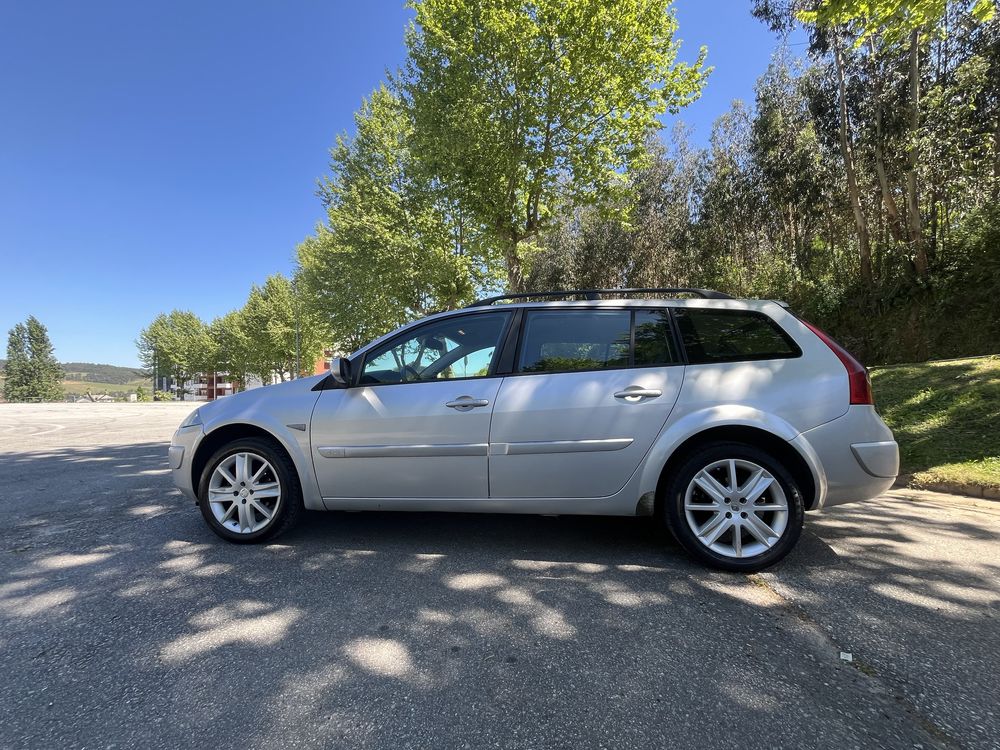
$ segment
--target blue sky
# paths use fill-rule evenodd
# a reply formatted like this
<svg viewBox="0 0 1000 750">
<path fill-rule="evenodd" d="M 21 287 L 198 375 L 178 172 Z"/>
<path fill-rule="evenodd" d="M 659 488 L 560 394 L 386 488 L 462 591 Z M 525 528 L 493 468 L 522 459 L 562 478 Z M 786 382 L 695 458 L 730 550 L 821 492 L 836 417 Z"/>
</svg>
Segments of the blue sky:
<svg viewBox="0 0 1000 750">
<path fill-rule="evenodd" d="M 314 183 L 326 170 L 327 154 L 336 134 L 349 128 L 360 99 L 403 60 L 403 30 L 410 15 L 397 0 L 264 2 L 179 2 L 0 0 L 0 335 L 32 313 L 47 325 L 60 360 L 138 365 L 134 341 L 140 329 L 159 311 L 189 308 L 207 320 L 242 305 L 252 283 L 261 283 L 270 273 L 290 271 L 294 247 L 323 218 Z M 705 143 L 712 122 L 736 98 L 751 99 L 754 80 L 767 67 L 776 39 L 749 15 L 750 0 L 675 0 L 687 60 L 705 43 L 715 70 L 702 98 L 679 116 L 695 128 L 694 140 Z"/>
</svg>

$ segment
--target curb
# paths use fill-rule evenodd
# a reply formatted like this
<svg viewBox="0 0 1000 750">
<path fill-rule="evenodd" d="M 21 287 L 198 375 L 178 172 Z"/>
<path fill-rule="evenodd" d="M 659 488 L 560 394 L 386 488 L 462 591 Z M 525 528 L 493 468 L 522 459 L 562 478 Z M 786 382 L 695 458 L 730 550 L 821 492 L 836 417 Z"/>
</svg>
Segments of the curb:
<svg viewBox="0 0 1000 750">
<path fill-rule="evenodd" d="M 911 473 L 898 476 L 892 488 L 925 490 L 995 501 L 1000 501 L 1000 489 L 974 484 L 947 482 L 924 482 L 914 483 Z"/>
</svg>

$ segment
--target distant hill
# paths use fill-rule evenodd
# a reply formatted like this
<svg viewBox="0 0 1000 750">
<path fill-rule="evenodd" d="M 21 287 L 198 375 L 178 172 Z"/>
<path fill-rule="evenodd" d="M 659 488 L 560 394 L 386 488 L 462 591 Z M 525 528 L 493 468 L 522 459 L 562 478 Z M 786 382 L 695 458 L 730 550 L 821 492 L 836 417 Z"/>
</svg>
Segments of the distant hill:
<svg viewBox="0 0 1000 750">
<path fill-rule="evenodd" d="M 139 369 L 123 367 L 107 364 L 70 362 L 62 364 L 66 380 L 92 382 L 96 383 L 125 385 L 144 378 L 144 372 Z"/>
<path fill-rule="evenodd" d="M 142 370 L 106 364 L 70 362 L 62 364 L 65 374 L 65 380 L 92 383 L 98 383 L 103 386 L 112 385 L 133 385 L 136 381 L 148 379 Z M 4 368 L 7 360 L 0 359 L 0 371 Z"/>
</svg>

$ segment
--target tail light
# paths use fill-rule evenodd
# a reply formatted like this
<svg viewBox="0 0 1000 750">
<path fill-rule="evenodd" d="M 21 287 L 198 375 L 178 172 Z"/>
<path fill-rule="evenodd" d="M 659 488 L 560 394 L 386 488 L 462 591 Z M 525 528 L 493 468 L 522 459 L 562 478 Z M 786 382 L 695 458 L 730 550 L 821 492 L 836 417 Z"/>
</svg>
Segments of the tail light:
<svg viewBox="0 0 1000 750">
<path fill-rule="evenodd" d="M 850 404 L 873 405 L 874 402 L 869 375 L 865 367 L 851 354 L 825 332 L 808 322 L 800 319 L 803 324 L 825 343 L 840 360 L 847 370 L 850 388 Z"/>
</svg>

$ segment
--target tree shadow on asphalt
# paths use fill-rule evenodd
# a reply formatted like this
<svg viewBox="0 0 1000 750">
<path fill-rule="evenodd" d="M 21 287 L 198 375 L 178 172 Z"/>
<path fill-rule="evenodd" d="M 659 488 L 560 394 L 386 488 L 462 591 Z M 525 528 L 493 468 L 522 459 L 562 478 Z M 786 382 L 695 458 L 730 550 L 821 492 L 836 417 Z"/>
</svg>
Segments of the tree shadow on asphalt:
<svg viewBox="0 0 1000 750">
<path fill-rule="evenodd" d="M 162 444 L 0 454 L 0 472 L 14 472 L 22 485 L 5 502 L 32 502 L 35 487 L 71 470 L 80 479 L 56 508 L 22 507 L 0 536 L 0 669 L 21 679 L 0 695 L 10 709 L 9 735 L 53 745 L 69 722 L 76 744 L 108 745 L 110 727 L 119 727 L 125 744 L 191 745 L 343 744 L 383 747 L 661 745 L 696 737 L 706 746 L 741 742 L 751 721 L 762 745 L 802 744 L 802 726 L 786 721 L 788 704 L 809 706 L 809 721 L 825 728 L 830 745 L 865 744 L 889 731 L 916 740 L 927 738 L 883 706 L 872 721 L 868 678 L 822 653 L 781 599 L 757 579 L 708 571 L 693 563 L 646 519 L 404 513 L 308 513 L 298 528 L 266 546 L 224 544 L 205 527 L 196 509 L 170 487 Z M 983 533 L 970 525 L 932 519 L 907 508 L 892 508 L 884 532 L 864 538 L 850 535 L 851 512 L 833 510 L 822 524 L 810 518 L 800 546 L 775 572 L 820 577 L 829 568 L 863 581 L 889 582 L 901 587 L 919 586 L 952 605 L 945 615 L 956 629 L 973 615 L 967 593 L 995 591 L 996 567 L 986 563 L 963 574 L 905 554 L 909 523 L 950 535 Z M 900 638 L 926 622 L 919 603 L 908 602 L 894 626 Z M 888 545 L 901 552 L 898 561 L 864 551 Z M 882 517 L 882 507 L 857 506 L 853 512 Z M 110 490 L 91 489 L 87 482 L 103 475 Z M 823 683 L 837 687 L 822 695 L 815 687 Z M 852 543 L 850 558 L 834 550 Z"/>
</svg>

